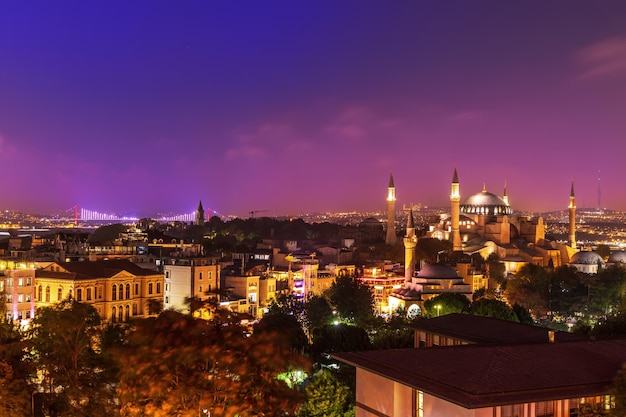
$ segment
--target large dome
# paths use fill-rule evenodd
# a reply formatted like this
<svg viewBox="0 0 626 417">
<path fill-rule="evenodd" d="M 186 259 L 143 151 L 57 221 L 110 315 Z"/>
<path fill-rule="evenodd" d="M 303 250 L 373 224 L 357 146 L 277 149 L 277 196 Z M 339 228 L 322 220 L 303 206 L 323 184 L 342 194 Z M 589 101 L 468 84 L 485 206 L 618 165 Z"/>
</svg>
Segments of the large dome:
<svg viewBox="0 0 626 417">
<path fill-rule="evenodd" d="M 600 264 L 600 265 L 604 264 L 602 257 L 595 252 L 591 251 L 583 251 L 575 253 L 570 260 L 570 264 L 591 265 L 596 265 Z"/>
<path fill-rule="evenodd" d="M 461 212 L 468 214 L 499 215 L 512 214 L 512 210 L 508 204 L 500 197 L 483 189 L 483 191 L 479 193 L 469 196 L 460 207 Z"/>
<path fill-rule="evenodd" d="M 443 264 L 425 264 L 422 268 L 417 275 L 418 278 L 437 279 L 457 279 L 460 277 L 455 270 L 451 267 L 447 265 Z"/>
<path fill-rule="evenodd" d="M 626 252 L 624 251 L 618 251 L 611 253 L 608 259 L 608 263 L 621 263 L 626 264 Z"/>
</svg>

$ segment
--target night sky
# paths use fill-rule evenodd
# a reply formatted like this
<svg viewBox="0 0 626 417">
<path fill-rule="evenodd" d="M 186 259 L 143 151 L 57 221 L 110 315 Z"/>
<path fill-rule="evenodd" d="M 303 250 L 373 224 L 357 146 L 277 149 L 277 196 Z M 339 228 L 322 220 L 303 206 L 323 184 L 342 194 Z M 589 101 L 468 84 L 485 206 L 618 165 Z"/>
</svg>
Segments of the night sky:
<svg viewBox="0 0 626 417">
<path fill-rule="evenodd" d="M 597 207 L 600 183 L 602 207 L 626 211 L 626 1 L 349 1 L 4 1 L 0 6 L 0 208 L 39 212 L 68 210 L 75 205 L 87 209 L 141 215 L 163 212 L 192 212 L 200 199 L 206 209 L 244 216 L 256 209 L 269 216 L 324 211 L 384 211 L 389 172 L 394 174 L 398 204 L 447 205 L 454 166 L 458 168 L 462 199 L 483 188 L 501 195 L 505 179 L 513 209 L 540 211 L 566 209 L 573 177 L 578 207 Z"/>
</svg>

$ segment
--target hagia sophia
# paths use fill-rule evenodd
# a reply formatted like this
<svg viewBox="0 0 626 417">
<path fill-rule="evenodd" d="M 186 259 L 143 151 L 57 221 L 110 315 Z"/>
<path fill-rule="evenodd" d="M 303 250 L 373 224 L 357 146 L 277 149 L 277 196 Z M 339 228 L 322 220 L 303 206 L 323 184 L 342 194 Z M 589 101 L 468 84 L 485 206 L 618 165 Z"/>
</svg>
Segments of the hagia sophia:
<svg viewBox="0 0 626 417">
<path fill-rule="evenodd" d="M 576 206 L 573 180 L 571 187 L 568 209 L 569 216 L 568 243 L 557 242 L 546 238 L 544 218 L 517 215 L 511 206 L 505 182 L 503 195 L 499 196 L 488 191 L 484 185 L 480 192 L 473 194 L 461 201 L 460 182 L 456 167 L 451 181 L 450 212 L 439 215 L 437 221 L 428 224 L 425 235 L 417 237 L 412 210 L 409 214 L 404 238 L 405 256 L 405 282 L 403 287 L 394 290 L 392 297 L 398 305 L 410 306 L 416 300 L 422 302 L 436 295 L 448 292 L 461 293 L 470 297 L 473 292 L 487 285 L 487 279 L 479 274 L 478 279 L 471 266 L 470 255 L 480 254 L 485 260 L 494 252 L 503 263 L 507 274 L 517 272 L 522 266 L 530 263 L 546 267 L 572 266 L 585 273 L 597 273 L 599 266 L 604 266 L 604 260 L 594 251 L 578 251 L 576 240 Z M 461 255 L 455 269 L 445 264 L 423 265 L 416 274 L 415 250 L 419 238 L 425 237 L 451 241 L 453 252 Z M 395 188 L 392 174 L 390 176 L 387 201 L 388 214 L 387 225 L 387 244 L 394 244 L 396 239 L 395 226 Z M 626 263 L 626 253 L 619 251 L 610 256 L 608 263 Z"/>
</svg>

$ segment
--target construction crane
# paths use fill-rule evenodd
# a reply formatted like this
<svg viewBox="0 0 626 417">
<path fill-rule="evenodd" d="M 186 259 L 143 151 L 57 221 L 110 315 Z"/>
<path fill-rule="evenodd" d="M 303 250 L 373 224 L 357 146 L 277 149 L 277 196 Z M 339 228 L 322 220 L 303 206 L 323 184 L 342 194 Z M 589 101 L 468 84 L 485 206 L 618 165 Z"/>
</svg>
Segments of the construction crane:
<svg viewBox="0 0 626 417">
<path fill-rule="evenodd" d="M 270 210 L 253 210 L 249 212 L 250 216 L 250 218 L 254 218 L 255 216 L 255 214 L 260 213 L 267 212 Z"/>
</svg>

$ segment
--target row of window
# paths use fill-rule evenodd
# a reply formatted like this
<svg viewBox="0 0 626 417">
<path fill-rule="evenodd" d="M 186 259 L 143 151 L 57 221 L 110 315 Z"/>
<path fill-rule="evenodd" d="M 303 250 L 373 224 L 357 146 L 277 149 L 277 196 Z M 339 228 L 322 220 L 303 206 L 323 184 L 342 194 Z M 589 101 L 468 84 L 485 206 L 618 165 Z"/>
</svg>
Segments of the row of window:
<svg viewBox="0 0 626 417">
<path fill-rule="evenodd" d="M 6 317 L 7 321 L 20 320 L 25 319 L 29 319 L 32 317 L 30 308 L 26 310 L 19 310 L 14 316 L 14 313 L 7 313 Z"/>
<path fill-rule="evenodd" d="M 12 288 L 16 282 L 19 287 L 26 286 L 31 286 L 32 284 L 32 277 L 19 277 L 16 279 L 12 277 L 8 277 L 10 278 L 6 278 L 6 285 L 8 288 Z"/>
<path fill-rule="evenodd" d="M 31 295 L 32 294 L 29 293 L 25 294 L 17 294 L 17 297 L 14 298 L 16 298 L 18 303 L 29 302 L 31 302 Z M 7 303 L 12 303 L 14 299 L 13 294 L 7 294 L 5 295 L 5 299 Z"/>
<path fill-rule="evenodd" d="M 84 289 L 80 288 L 76 288 L 76 300 L 80 302 L 85 301 L 91 301 L 96 295 L 98 300 L 103 298 L 103 287 L 97 287 L 97 296 L 96 293 L 96 289 L 89 287 Z M 114 301 L 118 300 L 131 299 L 131 288 L 130 284 L 118 284 L 113 284 L 111 288 L 111 299 Z M 154 293 L 159 294 L 161 293 L 161 287 L 160 282 L 156 282 L 155 286 L 153 282 L 148 284 L 148 294 L 151 295 Z M 50 286 L 45 286 L 45 302 L 51 302 L 51 291 Z M 37 299 L 40 301 L 44 301 L 43 286 L 38 286 L 38 292 Z M 57 301 L 61 301 L 63 298 L 63 288 L 58 286 L 57 295 Z M 139 284 L 135 282 L 134 295 L 139 294 Z M 72 297 L 72 291 L 70 288 L 69 296 Z M 26 301 L 30 301 L 30 295 L 28 295 L 29 299 Z"/>
</svg>

